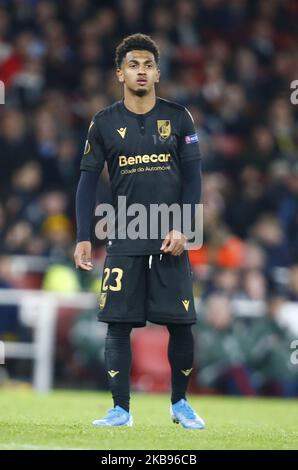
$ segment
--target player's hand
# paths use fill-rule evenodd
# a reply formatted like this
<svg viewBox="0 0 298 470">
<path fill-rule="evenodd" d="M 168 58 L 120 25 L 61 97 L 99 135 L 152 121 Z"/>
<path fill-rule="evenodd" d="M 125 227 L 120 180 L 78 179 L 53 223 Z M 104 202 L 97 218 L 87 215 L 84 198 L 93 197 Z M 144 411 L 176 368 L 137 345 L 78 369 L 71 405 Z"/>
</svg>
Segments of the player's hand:
<svg viewBox="0 0 298 470">
<path fill-rule="evenodd" d="M 173 255 L 174 256 L 179 256 L 183 253 L 185 246 L 185 244 L 187 240 L 183 233 L 180 232 L 176 230 L 172 230 L 172 231 L 168 233 L 163 242 L 160 249 L 165 253 L 169 253 Z"/>
<path fill-rule="evenodd" d="M 76 248 L 74 254 L 75 265 L 77 269 L 81 269 L 84 270 L 89 271 L 93 269 L 93 265 L 91 261 L 91 243 L 88 241 L 77 242 Z"/>
</svg>

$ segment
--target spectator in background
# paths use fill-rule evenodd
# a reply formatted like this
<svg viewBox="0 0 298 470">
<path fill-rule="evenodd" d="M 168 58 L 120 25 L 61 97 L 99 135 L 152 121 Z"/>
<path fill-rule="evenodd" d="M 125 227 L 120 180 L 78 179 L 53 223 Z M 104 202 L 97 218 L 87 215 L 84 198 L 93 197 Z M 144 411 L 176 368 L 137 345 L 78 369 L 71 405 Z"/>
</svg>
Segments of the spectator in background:
<svg viewBox="0 0 298 470">
<path fill-rule="evenodd" d="M 203 299 L 207 297 L 214 292 L 219 292 L 231 298 L 236 294 L 239 287 L 239 275 L 237 271 L 232 269 L 222 268 L 218 268 L 213 271 L 211 276 L 209 282 L 205 284 L 205 290 L 202 295 Z"/>
<path fill-rule="evenodd" d="M 288 289 L 288 299 L 293 302 L 297 302 L 298 304 L 298 262 L 296 263 L 291 265 L 289 270 Z"/>
<path fill-rule="evenodd" d="M 290 171 L 286 180 L 287 187 L 280 201 L 278 213 L 282 225 L 284 240 L 285 242 L 290 249 L 290 254 L 295 256 L 298 251 L 298 219 L 297 215 L 298 211 L 298 164 L 293 165 L 290 170 Z"/>
<path fill-rule="evenodd" d="M 268 279 L 274 281 L 274 271 L 279 267 L 284 267 L 288 266 L 290 257 L 288 246 L 284 239 L 281 223 L 276 216 L 269 214 L 263 214 L 258 219 L 251 232 L 257 242 L 263 249 L 266 255 L 266 259 L 265 272 L 268 277 Z"/>
<path fill-rule="evenodd" d="M 257 317 L 264 315 L 265 311 L 267 287 L 266 279 L 262 271 L 255 269 L 251 269 L 242 272 L 241 287 L 233 299 L 233 308 L 234 312 L 238 317 L 245 318 L 247 323 L 251 323 Z"/>
<path fill-rule="evenodd" d="M 1 121 L 0 132 L 1 164 L 0 181 L 0 192 L 6 195 L 9 193 L 10 189 L 11 180 L 15 171 L 22 165 L 28 161 L 34 159 L 36 156 L 34 141 L 29 134 L 25 119 L 25 115 L 19 110 L 6 109 L 2 115 Z"/>
<path fill-rule="evenodd" d="M 18 307 L 15 305 L 0 305 L 0 340 L 3 341 L 7 340 L 14 341 L 21 339 L 22 335 L 22 328 L 18 316 Z M 6 256 L 0 256 L 0 289 L 8 289 L 12 287 L 12 264 L 10 259 Z"/>
<path fill-rule="evenodd" d="M 276 146 L 272 133 L 268 127 L 260 125 L 254 128 L 252 133 L 250 146 L 247 151 L 244 157 L 246 161 L 246 164 L 252 166 L 257 170 L 264 176 L 265 176 L 273 162 L 277 159 L 279 155 Z"/>
<path fill-rule="evenodd" d="M 291 350 L 290 345 L 294 337 L 293 333 L 280 325 L 279 320 L 281 309 L 287 299 L 278 293 L 272 293 L 267 304 L 267 313 L 265 317 L 260 319 L 253 327 L 250 336 L 249 361 L 250 366 L 255 370 L 255 379 L 260 394 L 275 396 L 291 397 L 298 396 L 298 380 L 297 367 L 290 362 Z"/>
<path fill-rule="evenodd" d="M 246 166 L 242 171 L 239 178 L 240 188 L 234 187 L 235 193 L 234 191 L 229 195 L 229 199 L 226 205 L 225 218 L 232 231 L 242 238 L 248 237 L 249 229 L 256 221 L 262 212 L 263 208 L 263 192 L 264 190 L 261 178 L 260 172 L 251 166 Z"/>
<path fill-rule="evenodd" d="M 197 343 L 197 349 L 196 362 L 198 369 L 197 381 L 200 386 L 213 389 L 219 393 L 238 395 L 254 395 L 255 391 L 251 380 L 247 357 L 247 347 L 248 339 L 245 326 L 237 322 L 233 317 L 231 300 L 224 294 L 212 294 L 208 299 L 203 309 L 203 313 L 199 319 L 196 333 Z"/>
</svg>

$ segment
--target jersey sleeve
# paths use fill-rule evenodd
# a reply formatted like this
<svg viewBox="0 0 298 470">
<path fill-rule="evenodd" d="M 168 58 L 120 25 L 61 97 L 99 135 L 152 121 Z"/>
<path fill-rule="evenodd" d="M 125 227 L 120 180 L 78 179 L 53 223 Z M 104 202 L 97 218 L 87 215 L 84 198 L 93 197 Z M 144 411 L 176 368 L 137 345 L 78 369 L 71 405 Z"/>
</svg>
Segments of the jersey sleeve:
<svg viewBox="0 0 298 470">
<path fill-rule="evenodd" d="M 199 146 L 199 142 L 198 135 L 195 128 L 193 119 L 189 111 L 185 107 L 184 109 L 181 121 L 180 133 L 179 146 L 179 153 L 181 161 L 189 161 L 199 159 L 201 158 Z"/>
<path fill-rule="evenodd" d="M 80 169 L 89 171 L 88 170 L 101 172 L 104 166 L 105 159 L 104 152 L 104 146 L 102 138 L 98 130 L 98 126 L 94 117 L 90 124 L 84 149 L 84 153 L 81 160 Z"/>
</svg>

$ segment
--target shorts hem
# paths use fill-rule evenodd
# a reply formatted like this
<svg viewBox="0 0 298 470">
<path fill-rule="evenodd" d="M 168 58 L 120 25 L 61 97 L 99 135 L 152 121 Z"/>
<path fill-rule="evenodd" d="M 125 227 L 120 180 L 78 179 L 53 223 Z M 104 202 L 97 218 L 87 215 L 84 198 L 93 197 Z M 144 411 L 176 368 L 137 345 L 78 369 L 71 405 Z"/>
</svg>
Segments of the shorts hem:
<svg viewBox="0 0 298 470">
<path fill-rule="evenodd" d="M 124 323 L 129 324 L 136 325 L 139 327 L 147 326 L 146 325 L 146 320 L 142 319 L 142 320 L 135 319 L 131 319 L 113 318 L 108 317 L 110 318 L 105 319 L 98 316 L 97 319 L 98 322 L 101 322 L 109 324 L 110 323 Z"/>
<path fill-rule="evenodd" d="M 147 321 L 158 324 L 162 325 L 175 324 L 195 324 L 197 323 L 197 319 L 195 318 L 184 319 L 178 318 L 164 318 L 160 317 L 156 318 L 150 317 L 151 318 L 147 318 Z"/>
</svg>

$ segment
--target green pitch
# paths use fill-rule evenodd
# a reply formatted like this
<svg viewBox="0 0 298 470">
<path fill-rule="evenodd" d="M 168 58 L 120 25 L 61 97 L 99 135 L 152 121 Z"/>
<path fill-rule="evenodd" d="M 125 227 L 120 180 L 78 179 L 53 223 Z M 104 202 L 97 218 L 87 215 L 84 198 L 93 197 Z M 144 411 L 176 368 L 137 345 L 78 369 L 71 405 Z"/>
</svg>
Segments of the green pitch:
<svg viewBox="0 0 298 470">
<path fill-rule="evenodd" d="M 176 449 L 298 449 L 298 434 L 297 425 L 298 419 L 297 402 L 290 400 L 255 399 L 191 396 L 189 401 L 206 421 L 207 427 L 205 431 L 186 430 L 170 421 L 168 395 L 149 395 L 133 394 L 132 409 L 135 425 L 131 428 L 94 428 L 89 424 L 93 419 L 102 417 L 111 405 L 111 398 L 107 393 L 57 391 L 45 396 L 36 395 L 29 390 L 19 390 L 1 389 L 0 394 L 1 415 L 0 426 L 0 449 L 157 449 L 161 450 Z"/>
</svg>

